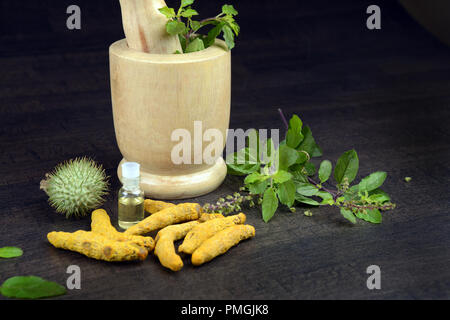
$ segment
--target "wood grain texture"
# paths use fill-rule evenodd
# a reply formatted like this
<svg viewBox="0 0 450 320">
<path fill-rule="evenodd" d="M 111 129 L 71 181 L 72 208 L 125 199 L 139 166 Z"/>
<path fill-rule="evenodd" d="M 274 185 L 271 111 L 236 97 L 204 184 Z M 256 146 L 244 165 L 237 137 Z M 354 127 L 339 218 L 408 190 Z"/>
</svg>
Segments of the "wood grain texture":
<svg viewBox="0 0 450 320">
<path fill-rule="evenodd" d="M 167 18 L 158 10 L 166 6 L 165 0 L 120 0 L 122 15 L 122 23 L 128 46 L 131 49 L 146 53 L 163 54 L 172 54 L 177 51 L 182 52 L 181 44 L 177 36 L 171 36 L 166 31 Z"/>
<path fill-rule="evenodd" d="M 450 50 L 424 30 L 394 1 L 376 1 L 382 11 L 382 29 L 373 33 L 365 28 L 367 1 L 282 1 L 275 8 L 272 1 L 262 0 L 257 7 L 246 1 L 238 2 L 242 32 L 233 53 L 231 128 L 281 128 L 276 109 L 281 107 L 286 114 L 298 113 L 311 128 L 317 141 L 325 151 L 324 158 L 335 161 L 343 151 L 356 148 L 360 159 L 360 179 L 375 170 L 387 170 L 388 176 L 384 188 L 397 204 L 396 210 L 384 214 L 381 226 L 360 222 L 353 227 L 333 208 L 312 209 L 313 217 L 305 217 L 301 206 L 295 214 L 281 209 L 269 224 L 265 224 L 257 210 L 246 210 L 247 223 L 255 226 L 256 236 L 202 267 L 194 268 L 185 256 L 183 271 L 173 274 L 161 267 L 153 255 L 142 263 L 119 265 L 90 260 L 76 253 L 57 250 L 46 242 L 45 235 L 52 230 L 68 231 L 89 230 L 90 220 L 66 220 L 51 210 L 38 186 L 43 175 L 61 161 L 81 155 L 91 156 L 104 165 L 111 180 L 111 192 L 105 207 L 117 227 L 117 191 L 120 185 L 116 175 L 117 164 L 122 158 L 115 140 L 109 83 L 108 46 L 123 36 L 120 24 L 120 7 L 109 2 L 78 0 L 85 17 L 81 33 L 71 33 L 62 29 L 66 21 L 58 20 L 70 1 L 44 9 L 37 1 L 2 2 L 0 36 L 3 44 L 0 48 L 0 189 L 0 246 L 13 245 L 25 249 L 21 258 L 0 261 L 0 282 L 12 276 L 34 274 L 65 285 L 68 265 L 78 264 L 82 271 L 82 289 L 70 291 L 62 299 L 450 299 L 450 228 L 448 186 L 449 182 Z M 241 184 L 240 178 L 228 177 L 219 189 L 212 194 L 191 200 L 204 203 L 235 191 Z M 368 290 L 366 268 L 373 264 L 379 265 L 382 273 L 382 290 Z M 220 1 L 201 1 L 198 10 L 208 16 L 216 14 Z M 259 32 L 260 21 L 266 21 L 273 27 L 264 34 Z M 403 180 L 407 175 L 414 179 L 408 184 Z M 292 42 L 293 30 L 300 30 Z M 109 15 L 103 11 L 109 6 Z"/>
</svg>

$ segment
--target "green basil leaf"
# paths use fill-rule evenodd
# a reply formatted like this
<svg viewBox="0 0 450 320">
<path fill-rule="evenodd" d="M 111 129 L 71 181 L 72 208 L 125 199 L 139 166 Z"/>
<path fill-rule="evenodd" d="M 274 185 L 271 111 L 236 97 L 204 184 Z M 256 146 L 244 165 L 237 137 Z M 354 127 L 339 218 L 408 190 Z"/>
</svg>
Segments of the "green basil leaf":
<svg viewBox="0 0 450 320">
<path fill-rule="evenodd" d="M 275 192 L 273 188 L 268 188 L 264 193 L 263 197 L 262 206 L 262 213 L 263 219 L 266 223 L 270 221 L 274 215 L 278 207 L 278 199 Z"/>
<path fill-rule="evenodd" d="M 308 154 L 305 152 L 301 151 L 297 151 L 298 155 L 298 157 L 296 163 L 297 164 L 304 164 L 308 161 L 310 160 L 309 154 Z"/>
<path fill-rule="evenodd" d="M 292 177 L 292 176 L 289 172 L 282 170 L 278 170 L 272 177 L 275 182 L 280 184 L 285 182 L 291 179 Z"/>
<path fill-rule="evenodd" d="M 340 211 L 343 216 L 352 223 L 355 224 L 356 222 L 356 218 L 352 211 L 348 210 L 344 208 L 341 208 Z"/>
<path fill-rule="evenodd" d="M 304 196 L 300 194 L 296 193 L 295 195 L 295 199 L 296 201 L 301 203 L 310 205 L 314 206 L 318 206 L 321 204 L 315 200 L 312 199 Z"/>
<path fill-rule="evenodd" d="M 332 170 L 332 163 L 328 160 L 323 160 L 321 164 L 319 170 L 318 175 L 321 182 L 322 183 L 326 182 L 329 178 L 331 174 Z"/>
<path fill-rule="evenodd" d="M 214 44 L 216 39 L 220 34 L 222 31 L 224 24 L 225 23 L 219 23 L 213 28 L 209 31 L 206 40 L 206 46 L 208 47 Z"/>
<path fill-rule="evenodd" d="M 186 27 L 184 23 L 177 21 L 169 21 L 166 26 L 166 28 L 167 32 L 171 35 L 178 35 L 184 33 L 186 29 Z"/>
<path fill-rule="evenodd" d="M 315 196 L 322 198 L 322 203 L 320 204 L 325 205 L 330 204 L 330 201 L 333 201 L 333 195 L 325 191 L 320 191 L 316 193 Z"/>
<path fill-rule="evenodd" d="M 230 27 L 234 32 L 236 36 L 238 36 L 240 32 L 240 27 L 236 22 L 232 22 L 228 24 Z"/>
<path fill-rule="evenodd" d="M 11 298 L 28 299 L 35 299 L 52 297 L 62 295 L 66 293 L 66 289 L 62 286 L 57 283 L 53 282 L 47 281 L 39 277 L 33 276 L 18 276 L 7 279 L 0 288 L 0 292 L 3 296 Z"/>
<path fill-rule="evenodd" d="M 182 52 L 185 52 L 186 50 L 186 39 L 182 34 L 178 34 L 178 38 L 179 38 L 182 49 Z"/>
<path fill-rule="evenodd" d="M 235 43 L 234 38 L 235 36 L 232 29 L 227 25 L 224 25 L 222 29 L 225 41 L 229 50 L 233 49 L 235 47 Z"/>
<path fill-rule="evenodd" d="M 234 5 L 224 5 L 222 8 L 222 13 L 226 14 L 227 15 L 238 15 L 238 11 L 232 6 Z"/>
<path fill-rule="evenodd" d="M 166 6 L 164 7 L 159 9 L 159 11 L 169 19 L 171 19 L 175 17 L 176 15 L 175 10 L 173 8 L 169 8 Z"/>
<path fill-rule="evenodd" d="M 264 181 L 259 181 L 245 186 L 249 187 L 248 188 L 250 193 L 255 195 L 258 194 L 263 194 L 265 191 L 268 185 L 269 181 L 267 180 L 262 180 Z"/>
<path fill-rule="evenodd" d="M 366 221 L 371 223 L 378 224 L 382 222 L 382 216 L 379 210 L 378 209 L 374 209 L 372 210 L 367 210 L 367 213 L 357 212 L 356 215 L 358 218 Z"/>
<path fill-rule="evenodd" d="M 292 180 L 288 180 L 280 185 L 277 190 L 278 197 L 281 203 L 291 208 L 293 204 L 294 204 L 296 191 L 296 187 L 293 181 Z"/>
<path fill-rule="evenodd" d="M 361 180 L 358 186 L 360 192 L 371 191 L 376 189 L 380 187 L 384 182 L 387 176 L 386 172 L 379 171 L 371 174 Z"/>
<path fill-rule="evenodd" d="M 192 9 L 188 9 L 184 11 L 181 13 L 181 17 L 182 16 L 186 18 L 191 18 L 192 16 L 199 15 L 199 14 L 196 10 Z"/>
<path fill-rule="evenodd" d="M 228 173 L 232 175 L 247 175 L 257 171 L 261 168 L 257 158 L 258 156 L 257 151 L 249 148 L 244 148 L 233 154 L 228 154 L 226 157 L 226 161 L 228 169 Z"/>
<path fill-rule="evenodd" d="M 249 164 L 241 164 L 243 165 L 237 164 L 227 164 L 227 173 L 231 175 L 241 176 L 250 174 L 260 169 L 260 165 L 258 164 L 251 165 Z"/>
<path fill-rule="evenodd" d="M 390 196 L 385 192 L 382 190 L 378 188 L 374 190 L 369 192 L 369 198 L 372 200 L 382 204 L 383 203 L 391 200 Z"/>
<path fill-rule="evenodd" d="M 316 169 L 315 165 L 311 162 L 307 162 L 304 167 L 304 169 L 305 169 L 308 176 L 312 176 L 316 173 Z"/>
<path fill-rule="evenodd" d="M 186 49 L 186 53 L 190 53 L 200 51 L 205 49 L 204 42 L 199 38 L 197 38 L 195 39 L 189 43 Z"/>
<path fill-rule="evenodd" d="M 302 128 L 303 124 L 300 118 L 296 115 L 295 115 L 290 119 L 289 124 L 289 126 L 286 137 L 286 142 L 287 146 L 296 149 L 303 139 Z"/>
<path fill-rule="evenodd" d="M 297 148 L 297 150 L 302 150 L 308 153 L 311 157 L 315 157 L 323 155 L 321 150 L 316 143 L 312 135 L 312 134 L 311 130 L 309 126 L 304 126 L 302 130 L 302 134 L 304 137 L 303 141 L 300 144 Z"/>
<path fill-rule="evenodd" d="M 300 171 L 302 170 L 297 170 L 299 171 L 293 171 L 289 172 L 292 174 L 292 179 L 296 185 L 300 183 L 306 183 L 308 182 L 307 177 Z"/>
<path fill-rule="evenodd" d="M 298 193 L 304 196 L 313 196 L 318 194 L 319 190 L 313 185 L 309 183 L 301 183 L 297 184 L 297 193 Z"/>
<path fill-rule="evenodd" d="M 292 165 L 296 163 L 299 155 L 298 153 L 299 152 L 294 149 L 285 145 L 281 145 L 278 150 L 279 160 L 279 168 L 283 170 L 287 169 Z"/>
<path fill-rule="evenodd" d="M 244 179 L 244 183 L 246 184 L 250 184 L 261 181 L 267 180 L 269 177 L 270 176 L 263 175 L 259 172 L 253 172 Z"/>
<path fill-rule="evenodd" d="M 182 0 L 181 3 L 181 8 L 182 8 L 192 5 L 194 2 L 194 0 Z"/>
<path fill-rule="evenodd" d="M 18 257 L 23 255 L 23 250 L 17 247 L 2 247 L 4 248 L 0 248 L 0 258 L 13 258 Z"/>
<path fill-rule="evenodd" d="M 198 21 L 192 20 L 190 21 L 191 27 L 195 33 L 198 29 L 202 28 L 201 27 L 201 23 Z"/>
<path fill-rule="evenodd" d="M 338 184 L 342 183 L 345 177 L 350 184 L 355 178 L 357 174 L 359 167 L 359 160 L 357 154 L 355 150 L 349 150 L 342 155 L 338 160 L 334 172 L 334 177 Z"/>
<path fill-rule="evenodd" d="M 359 197 L 358 192 L 358 186 L 356 185 L 354 186 L 353 186 L 346 191 L 343 196 L 344 196 L 345 200 L 348 201 L 357 199 Z"/>
</svg>

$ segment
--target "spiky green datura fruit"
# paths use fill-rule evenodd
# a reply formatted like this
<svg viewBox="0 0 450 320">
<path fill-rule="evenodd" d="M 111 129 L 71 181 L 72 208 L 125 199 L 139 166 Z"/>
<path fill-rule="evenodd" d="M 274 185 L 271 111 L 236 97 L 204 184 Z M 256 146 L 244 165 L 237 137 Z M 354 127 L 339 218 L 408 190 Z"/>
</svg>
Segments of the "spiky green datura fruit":
<svg viewBox="0 0 450 320">
<path fill-rule="evenodd" d="M 83 217 L 91 213 L 91 211 L 99 207 L 105 201 L 104 197 L 107 193 L 108 189 L 108 184 L 107 177 L 103 168 L 92 160 L 84 157 L 68 161 L 60 164 L 55 168 L 53 172 L 46 174 L 45 179 L 41 181 L 40 188 L 46 192 L 49 197 L 49 202 L 51 206 L 55 208 L 58 213 L 64 214 L 66 218 L 77 217 Z"/>
</svg>

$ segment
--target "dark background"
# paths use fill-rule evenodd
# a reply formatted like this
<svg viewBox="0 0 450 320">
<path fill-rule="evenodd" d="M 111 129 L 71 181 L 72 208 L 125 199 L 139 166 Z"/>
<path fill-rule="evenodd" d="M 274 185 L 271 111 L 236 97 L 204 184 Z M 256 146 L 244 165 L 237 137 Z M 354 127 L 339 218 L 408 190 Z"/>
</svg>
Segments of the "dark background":
<svg viewBox="0 0 450 320">
<path fill-rule="evenodd" d="M 269 224 L 263 223 L 258 210 L 247 210 L 248 221 L 256 227 L 257 236 L 203 267 L 195 269 L 187 262 L 181 272 L 175 274 L 164 270 L 153 256 L 143 263 L 119 265 L 90 260 L 78 254 L 54 249 L 46 241 L 46 233 L 55 230 L 72 231 L 89 228 L 89 220 L 66 220 L 47 205 L 45 194 L 39 190 L 39 180 L 59 162 L 79 156 L 89 156 L 103 164 L 111 178 L 111 193 L 105 206 L 113 220 L 117 221 L 116 194 L 119 184 L 115 171 L 121 157 L 115 141 L 109 86 L 108 45 L 123 37 L 119 1 L 3 1 L 0 7 L 0 246 L 20 246 L 25 252 L 21 258 L 0 261 L 0 283 L 14 275 L 37 275 L 64 284 L 68 275 L 64 272 L 70 264 L 80 265 L 82 272 L 82 290 L 70 292 L 62 298 L 95 299 L 448 299 L 450 295 L 449 172 L 450 49 L 433 37 L 411 18 L 396 1 L 230 1 L 240 12 L 238 19 L 243 31 L 233 52 L 233 74 L 231 128 L 282 128 L 276 109 L 281 107 L 287 115 L 297 113 L 311 128 L 327 159 L 335 161 L 342 152 L 355 147 L 360 157 L 360 178 L 374 171 L 383 170 L 389 172 L 384 188 L 392 197 L 398 208 L 385 214 L 382 225 L 373 225 L 360 221 L 354 226 L 347 222 L 334 207 L 312 209 L 313 217 L 304 216 L 300 207 L 295 215 L 281 208 Z M 82 31 L 66 30 L 66 7 L 71 4 L 80 5 L 82 12 Z M 380 5 L 382 14 L 382 30 L 369 31 L 366 27 L 366 7 L 371 4 Z M 380 265 L 382 273 L 382 290 L 369 291 L 366 286 L 366 268 L 373 264 Z M 240 185 L 240 179 L 229 177 L 216 192 L 195 200 L 204 203 L 235 191 Z M 203 17 L 215 15 L 223 2 L 207 0 L 197 1 L 196 7 Z M 406 175 L 414 179 L 408 184 L 403 181 Z M 179 1 L 166 1 L 171 6 Z"/>
</svg>

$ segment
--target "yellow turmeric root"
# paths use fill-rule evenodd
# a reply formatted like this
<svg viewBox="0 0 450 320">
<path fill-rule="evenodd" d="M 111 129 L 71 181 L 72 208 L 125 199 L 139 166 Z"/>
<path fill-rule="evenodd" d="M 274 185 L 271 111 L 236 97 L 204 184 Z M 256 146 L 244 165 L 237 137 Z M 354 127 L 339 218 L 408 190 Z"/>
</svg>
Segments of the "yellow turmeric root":
<svg viewBox="0 0 450 320">
<path fill-rule="evenodd" d="M 150 232 L 156 230 L 161 229 L 167 226 L 174 224 L 192 220 L 198 220 L 202 212 L 202 208 L 199 204 L 191 203 L 184 203 L 175 206 L 164 209 L 148 217 L 137 224 L 127 229 L 124 233 L 128 235 L 142 235 Z"/>
<path fill-rule="evenodd" d="M 174 245 L 174 241 L 179 240 L 185 237 L 188 232 L 200 223 L 197 221 L 191 221 L 191 222 L 175 225 L 170 226 L 166 227 L 158 232 L 156 239 L 155 255 L 158 256 L 160 262 L 163 266 L 172 270 L 173 271 L 178 271 L 182 269 L 183 265 L 182 259 L 176 254 Z"/>
<path fill-rule="evenodd" d="M 234 225 L 223 230 L 213 236 L 202 243 L 199 248 L 195 250 L 191 258 L 192 264 L 198 266 L 211 260 L 220 255 L 225 253 L 231 248 L 236 245 L 241 241 L 255 236 L 255 227 L 248 225 Z"/>
<path fill-rule="evenodd" d="M 156 213 L 162 210 L 167 208 L 177 206 L 174 204 L 161 201 L 157 201 L 149 199 L 146 199 L 144 202 L 144 207 L 146 212 L 152 214 Z"/>
<path fill-rule="evenodd" d="M 143 260 L 147 257 L 148 251 L 143 248 L 127 242 L 120 242 L 109 239 L 99 234 L 80 230 L 74 233 L 58 232 L 50 232 L 47 236 L 50 243 L 57 248 L 59 248 L 74 251 L 94 259 L 108 261 L 120 261 Z"/>
<path fill-rule="evenodd" d="M 245 214 L 241 213 L 240 214 L 231 216 L 224 218 L 219 218 L 208 221 L 198 225 L 189 232 L 186 236 L 183 242 L 178 249 L 180 253 L 183 252 L 188 254 L 192 254 L 204 241 L 213 236 L 219 232 L 229 227 L 237 224 L 241 224 L 245 223 L 246 219 Z"/>
<path fill-rule="evenodd" d="M 118 231 L 111 225 L 110 219 L 106 211 L 102 209 L 100 209 L 93 211 L 91 218 L 92 218 L 91 227 L 92 232 L 97 233 L 106 237 L 112 240 L 123 242 L 129 242 L 137 245 L 143 247 L 149 251 L 149 252 L 153 250 L 155 245 L 154 240 L 150 237 L 137 236 L 133 235 L 128 235 Z"/>
<path fill-rule="evenodd" d="M 220 218 L 224 218 L 224 216 L 222 214 L 218 213 L 203 213 L 199 219 L 198 221 L 201 222 L 206 222 L 215 219 Z"/>
</svg>

